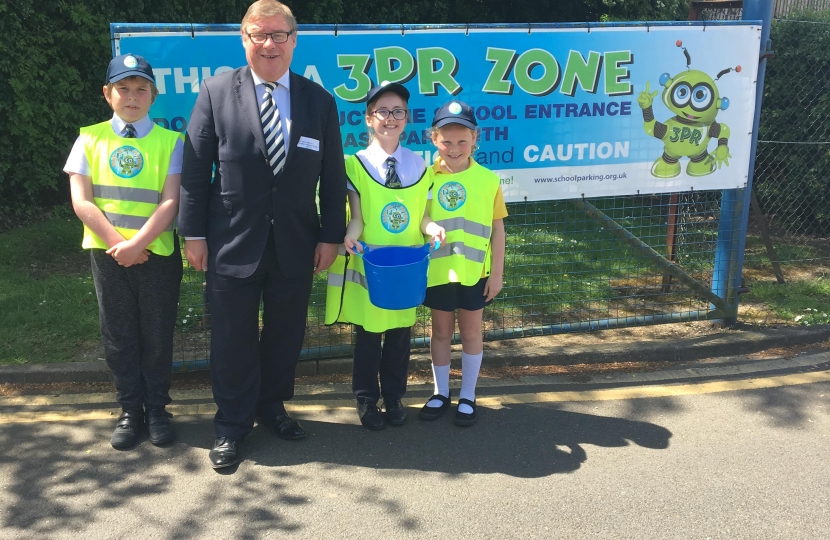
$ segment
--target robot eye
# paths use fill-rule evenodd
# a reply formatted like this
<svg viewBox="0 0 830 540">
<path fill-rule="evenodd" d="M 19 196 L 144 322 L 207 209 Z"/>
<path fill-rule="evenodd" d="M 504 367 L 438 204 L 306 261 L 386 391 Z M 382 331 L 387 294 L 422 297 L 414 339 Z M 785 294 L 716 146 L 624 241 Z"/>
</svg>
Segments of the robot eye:
<svg viewBox="0 0 830 540">
<path fill-rule="evenodd" d="M 713 92 L 711 86 L 705 83 L 700 83 L 692 88 L 691 92 L 692 96 L 691 103 L 692 108 L 697 111 L 702 111 L 707 110 L 711 106 L 713 99 Z"/>
<path fill-rule="evenodd" d="M 671 99 L 674 105 L 678 107 L 682 107 L 686 106 L 689 102 L 691 96 L 692 90 L 690 86 L 686 83 L 681 83 L 676 86 L 671 95 Z"/>
</svg>

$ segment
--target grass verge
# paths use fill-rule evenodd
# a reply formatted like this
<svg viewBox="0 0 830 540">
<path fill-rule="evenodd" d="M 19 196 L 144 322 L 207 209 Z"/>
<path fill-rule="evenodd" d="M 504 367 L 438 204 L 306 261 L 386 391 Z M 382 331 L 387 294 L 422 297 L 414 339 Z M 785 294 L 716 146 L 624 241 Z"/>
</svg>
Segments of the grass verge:
<svg viewBox="0 0 830 540">
<path fill-rule="evenodd" d="M 78 351 L 99 339 L 97 303 L 89 267 L 89 256 L 80 248 L 82 229 L 80 222 L 73 217 L 56 218 L 19 228 L 0 234 L 0 352 L 0 364 L 15 364 L 37 362 L 62 362 L 74 360 Z"/>
<path fill-rule="evenodd" d="M 511 207 L 508 229 L 505 287 L 497 302 L 485 311 L 486 330 L 707 309 L 708 303 L 674 281 L 671 292 L 664 292 L 662 274 L 654 265 L 566 201 Z M 80 247 L 82 226 L 72 214 L 0 233 L 0 364 L 63 362 L 100 357 L 97 305 L 87 255 Z M 830 306 L 830 282 L 826 260 L 809 266 L 785 265 L 786 285 L 775 285 L 770 268 L 764 266 L 760 256 L 748 255 L 744 274 L 752 291 L 741 298 L 740 321 L 763 325 L 828 323 L 826 306 Z M 198 360 L 208 358 L 209 316 L 203 309 L 202 275 L 186 268 L 182 286 L 173 360 Z M 349 344 L 352 339 L 348 325 L 324 326 L 326 273 L 316 277 L 309 312 L 305 348 L 322 348 Z M 702 217 L 698 228 L 686 227 L 678 263 L 703 283 L 710 279 L 716 232 Z M 661 254 L 665 252 L 665 230 L 660 213 L 653 215 L 638 206 L 613 206 L 613 201 L 597 206 Z M 421 307 L 412 337 L 429 335 L 429 312 Z M 748 242 L 750 254 L 757 243 Z"/>
</svg>

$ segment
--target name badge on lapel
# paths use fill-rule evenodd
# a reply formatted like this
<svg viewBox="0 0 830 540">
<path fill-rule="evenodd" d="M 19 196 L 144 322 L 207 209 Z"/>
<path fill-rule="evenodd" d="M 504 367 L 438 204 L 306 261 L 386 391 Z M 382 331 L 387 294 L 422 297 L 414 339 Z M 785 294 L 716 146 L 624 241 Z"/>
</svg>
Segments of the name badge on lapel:
<svg viewBox="0 0 830 540">
<path fill-rule="evenodd" d="M 319 145 L 320 145 L 319 141 L 315 139 L 302 136 L 299 141 L 297 145 L 298 148 L 302 148 L 319 152 Z"/>
</svg>

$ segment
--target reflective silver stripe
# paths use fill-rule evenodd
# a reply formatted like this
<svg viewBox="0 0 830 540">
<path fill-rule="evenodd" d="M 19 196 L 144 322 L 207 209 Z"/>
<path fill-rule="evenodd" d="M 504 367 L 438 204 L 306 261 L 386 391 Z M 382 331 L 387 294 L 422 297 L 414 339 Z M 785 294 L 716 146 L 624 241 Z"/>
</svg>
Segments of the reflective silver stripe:
<svg viewBox="0 0 830 540">
<path fill-rule="evenodd" d="M 368 290 L 368 284 L 365 276 L 361 274 L 357 271 L 353 269 L 347 269 L 345 273 L 345 278 L 347 281 L 355 283 Z"/>
<path fill-rule="evenodd" d="M 442 246 L 430 255 L 431 259 L 436 259 L 456 255 L 460 255 L 471 262 L 482 263 L 485 261 L 486 251 L 467 246 L 462 242 L 452 242 Z"/>
<path fill-rule="evenodd" d="M 342 287 L 344 282 L 343 274 L 336 274 L 328 271 L 327 285 L 335 287 Z"/>
<path fill-rule="evenodd" d="M 368 289 L 367 281 L 365 277 L 357 271 L 352 269 L 347 269 L 345 275 L 345 280 L 343 274 L 337 274 L 329 272 L 327 282 L 328 286 L 339 287 L 343 287 L 345 281 L 347 281 L 358 284 L 365 289 Z"/>
<path fill-rule="evenodd" d="M 491 233 L 491 227 L 486 225 L 467 220 L 463 217 L 455 217 L 437 221 L 436 223 L 444 228 L 448 232 L 459 230 L 463 230 L 465 233 L 484 238 L 489 240 Z"/>
<path fill-rule="evenodd" d="M 105 216 L 112 225 L 119 228 L 128 229 L 139 230 L 146 224 L 149 219 L 148 217 L 137 216 L 113 213 L 108 212 L 104 212 Z M 169 232 L 173 230 L 172 223 L 171 224 L 164 232 Z"/>
<path fill-rule="evenodd" d="M 101 185 L 93 184 L 93 194 L 95 198 L 99 198 L 124 201 L 145 203 L 158 204 L 161 200 L 161 195 L 158 191 L 149 189 Z"/>
</svg>

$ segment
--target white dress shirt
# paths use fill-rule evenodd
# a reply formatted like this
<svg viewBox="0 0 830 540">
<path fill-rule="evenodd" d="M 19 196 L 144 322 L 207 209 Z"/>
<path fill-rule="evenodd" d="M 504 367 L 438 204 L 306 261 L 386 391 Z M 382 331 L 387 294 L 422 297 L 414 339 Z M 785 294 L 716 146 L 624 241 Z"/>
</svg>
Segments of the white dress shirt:
<svg viewBox="0 0 830 540">
<path fill-rule="evenodd" d="M 290 104 L 290 71 L 286 71 L 286 73 L 278 80 L 274 82 L 276 86 L 272 94 L 274 100 L 280 114 L 281 124 L 285 144 L 286 156 L 289 148 L 291 123 Z M 266 99 L 268 90 L 263 81 L 252 69 L 251 74 L 254 81 L 259 110 L 261 110 L 262 106 Z"/>
<path fill-rule="evenodd" d="M 79 136 L 75 142 L 63 170 L 69 174 L 80 174 L 86 176 L 91 176 L 91 169 L 86 157 L 85 148 Z M 168 174 L 180 174 L 182 166 L 183 143 L 181 139 L 178 139 L 170 159 L 168 170 Z M 148 135 L 152 129 L 154 124 L 148 115 L 132 124 L 135 130 L 137 138 L 142 138 Z M 123 137 L 126 133 L 126 128 L 127 123 L 114 113 L 110 122 L 114 133 Z"/>
<path fill-rule="evenodd" d="M 357 155 L 374 180 L 382 185 L 386 184 L 387 159 L 391 157 L 395 159 L 395 169 L 403 188 L 413 185 L 422 177 L 426 168 L 424 159 L 410 150 L 399 145 L 391 156 L 381 147 L 376 140 L 365 149 L 358 151 Z M 356 191 L 350 180 L 347 186 L 349 190 Z"/>
</svg>

